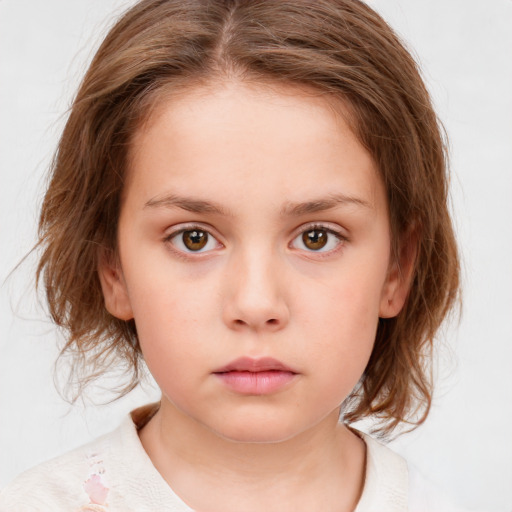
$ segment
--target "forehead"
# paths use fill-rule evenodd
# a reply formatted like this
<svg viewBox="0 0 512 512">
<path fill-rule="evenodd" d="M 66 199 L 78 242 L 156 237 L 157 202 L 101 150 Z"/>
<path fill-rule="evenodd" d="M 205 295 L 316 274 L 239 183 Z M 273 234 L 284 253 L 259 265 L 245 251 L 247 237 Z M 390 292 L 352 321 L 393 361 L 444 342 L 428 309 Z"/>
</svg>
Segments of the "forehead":
<svg viewBox="0 0 512 512">
<path fill-rule="evenodd" d="M 139 201 L 151 199 L 162 193 L 191 195 L 191 192 L 209 197 L 216 193 L 220 201 L 236 202 L 236 198 L 256 196 L 274 202 L 276 207 L 284 200 L 301 201 L 313 196 L 323 196 L 336 194 L 355 195 L 374 205 L 378 196 L 382 194 L 382 184 L 370 154 L 364 149 L 348 125 L 344 115 L 349 110 L 338 100 L 337 104 L 319 92 L 293 86 L 224 82 L 194 88 L 178 95 L 166 96 L 156 104 L 147 120 L 136 133 L 132 141 L 126 190 L 139 195 Z"/>
</svg>

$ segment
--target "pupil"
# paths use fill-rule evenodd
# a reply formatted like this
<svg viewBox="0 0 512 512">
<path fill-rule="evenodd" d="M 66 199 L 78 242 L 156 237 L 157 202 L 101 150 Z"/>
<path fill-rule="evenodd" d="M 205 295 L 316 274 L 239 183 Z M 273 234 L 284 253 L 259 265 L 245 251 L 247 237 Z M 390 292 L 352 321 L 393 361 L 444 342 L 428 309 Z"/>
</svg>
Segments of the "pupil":
<svg viewBox="0 0 512 512">
<path fill-rule="evenodd" d="M 327 235 L 325 231 L 316 229 L 304 232 L 302 237 L 305 245 L 310 249 L 314 250 L 318 250 L 322 248 L 326 245 L 327 241 Z"/>
<path fill-rule="evenodd" d="M 208 238 L 207 233 L 202 231 L 196 230 L 186 231 L 183 234 L 183 241 L 186 247 L 191 250 L 196 251 L 202 249 L 206 245 Z"/>
</svg>

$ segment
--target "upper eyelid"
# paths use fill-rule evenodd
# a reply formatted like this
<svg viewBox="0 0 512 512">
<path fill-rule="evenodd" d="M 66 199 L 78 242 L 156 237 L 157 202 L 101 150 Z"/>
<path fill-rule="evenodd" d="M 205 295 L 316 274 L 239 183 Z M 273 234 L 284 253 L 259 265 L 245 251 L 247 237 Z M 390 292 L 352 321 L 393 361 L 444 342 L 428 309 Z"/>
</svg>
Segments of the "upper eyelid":
<svg viewBox="0 0 512 512">
<path fill-rule="evenodd" d="M 184 223 L 177 225 L 180 227 L 173 226 L 165 230 L 164 238 L 168 239 L 187 231 L 192 231 L 195 229 L 204 231 L 218 240 L 220 236 L 215 229 L 211 226 L 207 224 L 197 223 Z"/>
<path fill-rule="evenodd" d="M 293 230 L 289 236 L 291 236 L 290 243 L 300 234 L 313 229 L 321 229 L 331 233 L 341 239 L 345 240 L 349 239 L 345 229 L 338 225 L 331 222 L 313 221 L 311 222 L 302 224 Z M 214 227 L 208 224 L 199 222 L 193 222 L 187 223 L 185 222 L 173 227 L 166 231 L 164 239 L 168 240 L 186 231 L 191 231 L 195 229 L 199 229 L 204 231 L 215 238 L 220 244 L 225 245 L 221 240 L 222 237 Z"/>
<path fill-rule="evenodd" d="M 288 245 L 289 250 L 295 251 L 315 260 L 328 258 L 333 256 L 339 252 L 349 241 L 348 236 L 344 235 L 340 230 L 336 230 L 322 224 L 315 223 L 305 227 L 303 227 L 293 236 Z M 317 250 L 295 246 L 296 240 L 300 238 L 302 234 L 315 229 L 321 230 L 325 231 L 331 235 L 337 240 L 334 247 L 324 250 Z"/>
<path fill-rule="evenodd" d="M 210 229 L 206 229 L 197 223 L 186 225 L 177 229 L 173 229 L 170 233 L 166 233 L 163 240 L 165 243 L 175 255 L 187 261 L 192 261 L 196 258 L 208 257 L 213 251 L 220 247 L 215 247 L 205 251 L 201 250 L 196 251 L 190 250 L 184 250 L 175 246 L 172 240 L 184 232 L 197 230 L 206 232 L 210 236 L 216 241 L 217 246 L 224 247 L 224 243 L 220 241 L 218 236 L 212 234 Z"/>
<path fill-rule="evenodd" d="M 332 223 L 326 222 L 311 222 L 303 224 L 294 230 L 292 234 L 293 239 L 300 234 L 306 231 L 315 229 L 324 230 L 338 236 L 343 239 L 347 239 L 348 235 L 342 227 Z"/>
</svg>

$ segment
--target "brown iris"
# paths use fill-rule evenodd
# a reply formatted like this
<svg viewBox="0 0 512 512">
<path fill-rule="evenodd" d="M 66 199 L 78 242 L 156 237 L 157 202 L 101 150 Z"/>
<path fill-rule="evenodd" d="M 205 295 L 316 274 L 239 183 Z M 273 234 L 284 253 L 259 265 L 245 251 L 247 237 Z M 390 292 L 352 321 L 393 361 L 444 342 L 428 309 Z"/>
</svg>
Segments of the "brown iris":
<svg viewBox="0 0 512 512">
<path fill-rule="evenodd" d="M 302 239 L 304 244 L 308 249 L 315 250 L 319 250 L 323 248 L 327 244 L 328 238 L 327 232 L 325 230 L 317 229 L 310 229 L 312 230 L 305 231 L 302 235 Z"/>
<path fill-rule="evenodd" d="M 189 231 L 184 231 L 182 234 L 182 239 L 184 244 L 188 249 L 192 251 L 196 251 L 200 250 L 205 247 L 208 241 L 208 233 L 200 230 L 191 230 Z"/>
</svg>

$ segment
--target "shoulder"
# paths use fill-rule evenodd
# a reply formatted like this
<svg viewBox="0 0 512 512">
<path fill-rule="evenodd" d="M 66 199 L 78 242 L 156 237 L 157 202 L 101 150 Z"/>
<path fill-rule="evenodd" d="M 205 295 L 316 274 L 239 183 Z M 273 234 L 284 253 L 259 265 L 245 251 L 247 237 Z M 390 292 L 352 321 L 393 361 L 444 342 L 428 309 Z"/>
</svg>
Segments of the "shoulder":
<svg viewBox="0 0 512 512">
<path fill-rule="evenodd" d="M 415 467 L 409 464 L 409 502 L 410 512 L 428 512 L 432 511 L 439 512 L 469 512 L 455 504 L 452 499 L 421 474 Z"/>
<path fill-rule="evenodd" d="M 405 459 L 385 445 L 365 434 L 360 433 L 367 447 L 367 462 L 364 490 L 356 512 L 399 512 L 465 512 L 462 508 L 458 507 L 442 492 L 420 474 L 418 470 L 408 463 Z"/>
<path fill-rule="evenodd" d="M 97 503 L 101 503 L 103 465 L 108 461 L 111 450 L 117 436 L 119 429 L 77 449 L 39 465 L 23 473 L 0 491 L 0 512 L 25 512 L 65 510 L 74 511 L 85 505 L 91 503 L 91 492 Z"/>
<path fill-rule="evenodd" d="M 363 440 L 366 446 L 366 468 L 363 492 L 355 512 L 408 512 L 408 471 L 407 464 L 404 459 L 387 447 L 364 433 L 356 432 Z"/>
<path fill-rule="evenodd" d="M 36 467 L 22 474 L 0 492 L 0 512 L 155 512 L 193 512 L 173 492 L 154 467 L 141 444 L 138 434 L 138 429 L 157 409 L 158 404 L 151 404 L 131 412 L 117 429 L 86 445 Z"/>
</svg>

